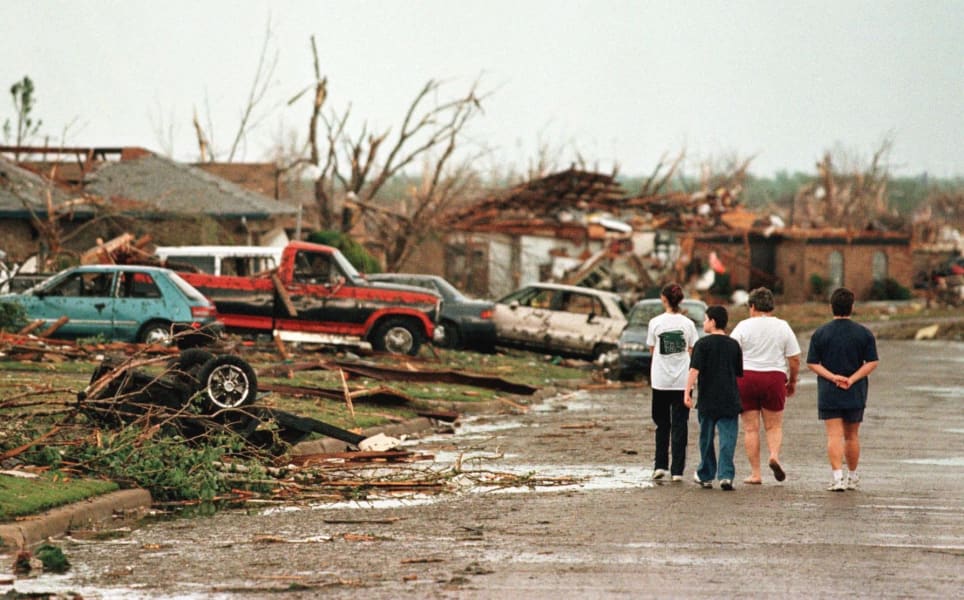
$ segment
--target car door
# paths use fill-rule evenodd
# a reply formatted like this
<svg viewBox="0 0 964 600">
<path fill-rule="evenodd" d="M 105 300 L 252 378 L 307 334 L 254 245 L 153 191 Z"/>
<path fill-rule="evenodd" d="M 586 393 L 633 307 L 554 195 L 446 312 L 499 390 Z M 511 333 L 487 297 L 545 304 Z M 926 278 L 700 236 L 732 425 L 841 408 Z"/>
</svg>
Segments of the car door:
<svg viewBox="0 0 964 600">
<path fill-rule="evenodd" d="M 28 316 L 33 319 L 44 319 L 49 326 L 63 316 L 69 318 L 55 333 L 55 337 L 78 338 L 101 336 L 110 338 L 112 334 L 113 308 L 113 300 L 111 296 L 113 284 L 113 272 L 100 272 L 75 271 L 45 288 L 35 295 L 32 306 L 28 308 Z"/>
<path fill-rule="evenodd" d="M 546 350 L 550 349 L 553 345 L 550 321 L 553 312 L 552 307 L 556 302 L 556 290 L 541 288 L 529 288 L 504 299 L 495 305 L 493 319 L 496 325 L 498 338 L 508 342 Z"/>
<path fill-rule="evenodd" d="M 361 311 L 355 310 L 355 302 L 349 298 L 344 298 L 340 303 L 337 294 L 345 280 L 330 254 L 305 250 L 299 250 L 295 256 L 292 280 L 287 286 L 288 297 L 297 311 L 297 320 L 319 323 L 327 323 L 326 328 L 336 327 L 330 323 L 353 324 L 359 327 L 364 321 L 364 316 Z M 342 333 L 354 333 L 354 331 L 345 331 Z"/>
<path fill-rule="evenodd" d="M 608 344 L 615 345 L 618 339 L 618 327 L 599 298 L 591 294 L 574 291 L 565 291 L 560 294 L 559 305 L 553 312 L 550 321 L 550 327 L 553 332 L 551 338 L 554 351 L 591 356 L 598 344 Z"/>
<path fill-rule="evenodd" d="M 116 340 L 135 341 L 141 326 L 151 320 L 160 320 L 171 322 L 184 319 L 183 315 L 177 314 L 177 307 L 169 304 L 164 298 L 159 285 L 152 274 L 140 271 L 121 271 L 118 275 L 118 282 L 114 307 L 113 335 Z"/>
</svg>

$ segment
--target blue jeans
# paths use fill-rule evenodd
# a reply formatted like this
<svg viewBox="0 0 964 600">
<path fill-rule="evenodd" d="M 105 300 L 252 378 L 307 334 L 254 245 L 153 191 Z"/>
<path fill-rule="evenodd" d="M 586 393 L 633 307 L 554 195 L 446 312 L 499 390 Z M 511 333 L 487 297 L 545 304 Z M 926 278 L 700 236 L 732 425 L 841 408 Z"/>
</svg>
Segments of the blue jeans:
<svg viewBox="0 0 964 600">
<path fill-rule="evenodd" d="M 697 472 L 700 481 L 711 481 L 717 478 L 733 480 L 735 476 L 734 455 L 738 433 L 738 417 L 724 417 L 715 419 L 704 415 L 697 415 L 700 426 L 699 441 L 699 447 L 701 455 L 701 462 Z M 714 436 L 717 429 L 719 433 L 719 465 L 714 444 Z"/>
</svg>

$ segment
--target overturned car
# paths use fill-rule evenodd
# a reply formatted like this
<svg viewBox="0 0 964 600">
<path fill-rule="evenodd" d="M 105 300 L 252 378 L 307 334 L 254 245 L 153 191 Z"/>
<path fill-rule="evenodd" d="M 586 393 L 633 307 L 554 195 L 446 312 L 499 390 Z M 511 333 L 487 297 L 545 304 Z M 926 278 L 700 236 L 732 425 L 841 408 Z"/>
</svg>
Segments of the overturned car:
<svg viewBox="0 0 964 600">
<path fill-rule="evenodd" d="M 283 453 L 288 447 L 315 433 L 338 439 L 361 450 L 382 451 L 396 447 L 401 441 L 382 435 L 366 437 L 312 418 L 297 415 L 277 409 L 258 405 L 258 385 L 256 373 L 244 359 L 233 354 L 215 355 L 203 349 L 187 349 L 165 364 L 166 368 L 160 375 L 143 368 L 154 364 L 156 360 L 135 362 L 106 359 L 96 368 L 87 387 L 78 394 L 79 409 L 92 420 L 107 426 L 117 427 L 143 419 L 173 426 L 189 440 L 207 433 L 229 430 L 240 435 L 253 445 L 274 453 Z"/>
</svg>

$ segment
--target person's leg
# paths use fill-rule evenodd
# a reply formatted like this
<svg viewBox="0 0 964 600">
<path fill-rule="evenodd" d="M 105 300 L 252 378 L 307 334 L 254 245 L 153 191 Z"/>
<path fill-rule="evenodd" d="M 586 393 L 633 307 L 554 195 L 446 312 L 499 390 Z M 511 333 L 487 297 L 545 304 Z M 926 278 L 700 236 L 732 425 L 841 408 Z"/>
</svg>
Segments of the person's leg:
<svg viewBox="0 0 964 600">
<path fill-rule="evenodd" d="M 712 481 L 716 477 L 717 463 L 714 447 L 714 420 L 701 414 L 698 418 L 700 425 L 699 446 L 701 457 L 701 462 L 697 470 L 697 478 L 702 482 Z"/>
<path fill-rule="evenodd" d="M 688 422 L 690 409 L 683 403 L 684 392 L 680 390 L 674 390 L 668 393 L 672 394 L 671 407 L 671 427 L 672 455 L 670 472 L 674 476 L 682 476 L 685 467 L 686 451 L 688 443 Z"/>
<path fill-rule="evenodd" d="M 761 414 L 759 410 L 749 410 L 742 413 L 740 418 L 743 426 L 745 449 L 750 467 L 750 474 L 744 483 L 760 483 L 762 480 L 760 469 L 760 416 Z"/>
<path fill-rule="evenodd" d="M 667 470 L 669 467 L 669 454 L 670 432 L 671 425 L 670 416 L 670 403 L 666 400 L 663 390 L 652 390 L 652 418 L 656 427 L 655 434 L 655 447 L 654 470 Z"/>
<path fill-rule="evenodd" d="M 849 423 L 842 422 L 844 445 L 843 452 L 849 471 L 853 472 L 857 471 L 860 454 L 859 432 L 860 422 Z"/>
<path fill-rule="evenodd" d="M 716 423 L 719 430 L 719 465 L 717 474 L 720 480 L 733 480 L 735 477 L 735 472 L 734 457 L 738 434 L 738 419 L 735 417 L 725 417 L 719 419 Z"/>
<path fill-rule="evenodd" d="M 763 408 L 762 414 L 769 455 L 768 463 L 779 481 L 785 478 L 779 459 L 779 456 L 782 444 L 782 431 L 783 411 L 774 411 Z"/>
<path fill-rule="evenodd" d="M 842 418 L 831 418 L 825 420 L 825 425 L 827 436 L 827 453 L 831 469 L 836 472 L 842 470 L 843 459 L 844 455 L 844 424 Z"/>
</svg>

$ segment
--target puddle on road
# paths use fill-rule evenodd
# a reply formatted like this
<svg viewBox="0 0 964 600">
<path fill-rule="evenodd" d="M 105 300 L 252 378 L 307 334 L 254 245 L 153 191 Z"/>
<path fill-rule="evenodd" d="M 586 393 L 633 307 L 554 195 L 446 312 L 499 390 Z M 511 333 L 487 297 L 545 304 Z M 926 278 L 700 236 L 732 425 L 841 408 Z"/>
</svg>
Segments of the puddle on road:
<svg viewBox="0 0 964 600">
<path fill-rule="evenodd" d="M 596 407 L 597 403 L 593 400 L 593 396 L 586 390 L 579 390 L 571 393 L 555 396 L 547 399 L 543 402 L 532 406 L 530 410 L 534 413 L 544 413 L 564 411 L 585 411 Z"/>
<path fill-rule="evenodd" d="M 964 399 L 964 387 L 958 386 L 914 386 L 906 388 L 912 392 L 917 392 L 940 398 L 957 399 Z"/>
<path fill-rule="evenodd" d="M 446 501 L 465 493 L 538 493 L 579 490 L 595 491 L 654 487 L 651 468 L 633 465 L 572 465 L 506 464 L 519 455 L 482 451 L 434 450 L 434 463 L 425 468 L 441 472 L 449 472 L 457 461 L 461 461 L 461 475 L 455 476 L 449 492 L 430 494 L 403 492 L 378 496 L 373 493 L 363 500 L 351 500 L 314 504 L 306 507 L 290 506 L 266 508 L 267 514 L 289 511 L 325 509 L 355 509 L 360 508 L 383 509 L 408 507 Z M 434 435 L 407 441 L 404 446 L 416 448 L 440 444 L 446 446 L 468 442 L 496 433 L 526 427 L 539 428 L 540 424 L 520 423 L 516 418 L 467 417 L 461 424 L 453 438 L 450 434 Z M 597 406 L 590 393 L 580 390 L 575 392 L 556 396 L 532 408 L 533 412 L 584 411 Z M 484 479 L 486 474 L 503 475 L 490 484 Z"/>
<path fill-rule="evenodd" d="M 948 457 L 946 458 L 912 459 L 907 459 L 900 462 L 909 463 L 907 464 L 929 465 L 947 467 L 964 467 L 964 457 Z"/>
</svg>

